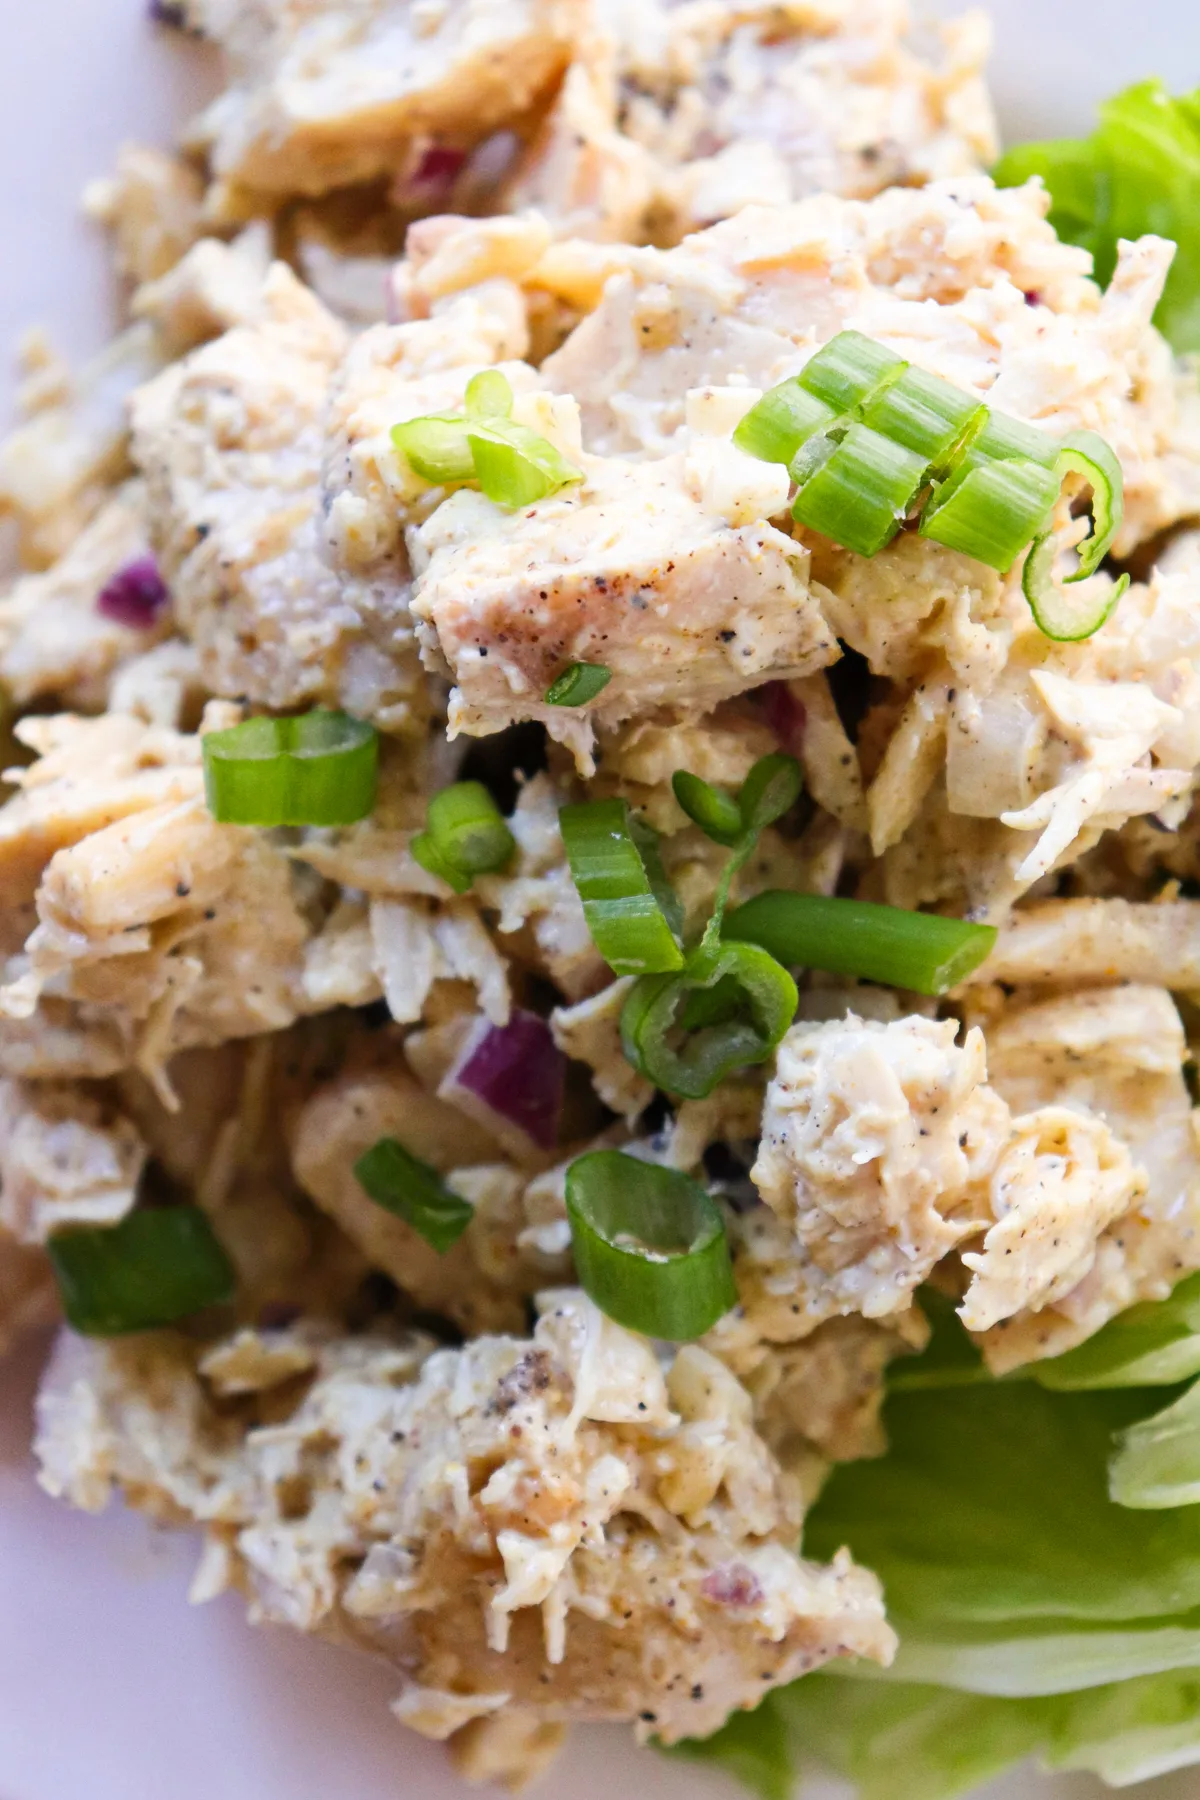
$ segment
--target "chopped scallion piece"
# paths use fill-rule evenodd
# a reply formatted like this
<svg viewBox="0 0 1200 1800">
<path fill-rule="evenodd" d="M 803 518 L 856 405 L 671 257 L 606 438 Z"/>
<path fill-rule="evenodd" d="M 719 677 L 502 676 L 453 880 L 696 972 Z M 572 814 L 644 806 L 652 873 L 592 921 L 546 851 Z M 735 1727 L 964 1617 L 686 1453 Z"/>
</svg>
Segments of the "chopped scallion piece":
<svg viewBox="0 0 1200 1800">
<path fill-rule="evenodd" d="M 1054 468 L 1058 447 L 1057 441 L 1044 431 L 1000 412 L 989 411 L 986 422 L 970 447 L 979 460 L 1004 461 L 1016 460 L 1032 462 L 1047 469 Z"/>
<path fill-rule="evenodd" d="M 976 399 L 945 380 L 910 366 L 863 409 L 863 424 L 922 458 L 927 469 L 942 470 L 985 424 L 988 409 Z"/>
<path fill-rule="evenodd" d="M 653 973 L 680 969 L 684 959 L 672 927 L 670 897 L 661 890 L 661 869 L 655 868 L 656 850 L 644 832 L 636 835 L 627 804 L 621 799 L 576 803 L 560 810 L 560 825 L 571 873 L 582 902 L 588 929 L 597 948 L 617 975 Z"/>
<path fill-rule="evenodd" d="M 506 377 L 498 369 L 486 369 L 476 374 L 467 384 L 464 396 L 465 413 L 469 419 L 508 419 L 511 415 L 514 398 L 512 388 Z"/>
<path fill-rule="evenodd" d="M 575 707 L 588 704 L 604 690 L 612 679 L 612 671 L 603 664 L 572 663 L 549 686 L 545 694 L 545 702 L 550 705 Z"/>
<path fill-rule="evenodd" d="M 991 951 L 997 936 L 995 927 L 860 901 L 772 890 L 762 893 L 735 910 L 725 922 L 725 938 L 759 945 L 785 966 L 815 968 L 936 996 L 954 987 L 977 968 Z"/>
<path fill-rule="evenodd" d="M 476 875 L 499 871 L 509 861 L 515 849 L 515 839 L 487 788 L 481 782 L 458 782 L 436 794 L 428 806 L 426 831 L 414 839 L 410 847 L 415 858 L 427 871 L 448 882 L 459 894 L 467 891 Z"/>
<path fill-rule="evenodd" d="M 803 786 L 803 775 L 798 761 L 791 755 L 777 751 L 758 760 L 750 770 L 739 793 L 738 802 L 744 830 L 756 835 L 785 815 L 798 800 Z"/>
<path fill-rule="evenodd" d="M 741 808 L 737 800 L 727 793 L 688 771 L 679 770 L 672 776 L 672 786 L 675 797 L 684 812 L 712 841 L 727 847 L 732 846 L 743 833 L 744 827 Z"/>
<path fill-rule="evenodd" d="M 486 498 L 511 509 L 529 505 L 582 480 L 582 472 L 569 463 L 549 440 L 512 421 L 497 423 L 470 424 L 467 434 L 479 485 Z"/>
<path fill-rule="evenodd" d="M 1106 588 L 1099 582 L 1092 588 L 1074 589 L 1069 585 L 1079 577 L 1073 574 L 1061 579 L 1056 575 L 1055 566 L 1060 546 L 1055 534 L 1047 533 L 1036 539 L 1029 552 L 1022 573 L 1023 590 L 1038 628 L 1050 639 L 1060 642 L 1081 641 L 1094 635 L 1109 618 L 1129 585 L 1130 577 L 1125 574 Z"/>
<path fill-rule="evenodd" d="M 166 1326 L 209 1306 L 229 1303 L 235 1295 L 235 1273 L 205 1214 L 193 1206 L 135 1210 L 113 1226 L 75 1226 L 53 1233 L 46 1245 L 69 1323 L 81 1334 L 105 1337 Z"/>
<path fill-rule="evenodd" d="M 354 1176 L 372 1201 L 403 1219 L 440 1255 L 449 1250 L 466 1229 L 475 1214 L 472 1205 L 448 1188 L 436 1171 L 394 1139 L 386 1136 L 379 1140 L 354 1163 Z"/>
<path fill-rule="evenodd" d="M 801 467 L 808 450 L 802 451 L 792 471 L 801 484 L 791 509 L 796 520 L 863 556 L 873 556 L 891 541 L 924 483 L 928 464 L 922 457 L 861 424 L 852 424 L 818 468 L 811 472 Z"/>
<path fill-rule="evenodd" d="M 798 1004 L 795 980 L 769 953 L 751 944 L 711 941 L 707 938 L 689 957 L 682 973 L 646 976 L 637 982 L 626 999 L 621 1018 L 622 1045 L 626 1059 L 661 1090 L 686 1099 L 705 1098 L 734 1069 L 766 1061 L 792 1022 Z"/>
<path fill-rule="evenodd" d="M 373 726 L 343 713 L 319 709 L 299 717 L 280 718 L 256 717 L 229 729 L 208 733 L 201 739 L 208 807 L 219 822 L 264 827 L 349 825 L 368 815 L 374 806 L 377 776 L 378 738 Z"/>
<path fill-rule="evenodd" d="M 738 1301 L 722 1215 L 717 1205 L 699 1184 L 681 1172 L 613 1151 L 594 1151 L 577 1158 L 566 1171 L 566 1203 L 579 1282 L 602 1312 L 623 1326 L 650 1336 L 679 1342 L 701 1336 Z"/>
<path fill-rule="evenodd" d="M 476 481 L 487 498 L 512 509 L 530 504 L 582 479 L 582 475 L 549 440 L 511 419 L 514 397 L 510 383 L 499 370 L 489 368 L 472 377 L 465 390 L 463 414 L 430 414 L 392 427 L 392 442 L 419 475 L 440 485 Z"/>
<path fill-rule="evenodd" d="M 1094 432 L 1082 431 L 1063 440 L 1058 449 L 1054 467 L 1061 481 L 1071 474 L 1081 476 L 1091 490 L 1092 529 L 1088 538 L 1079 546 L 1077 571 L 1067 579 L 1069 583 L 1082 581 L 1094 574 L 1111 548 L 1124 518 L 1123 479 L 1120 463 L 1108 442 Z"/>
<path fill-rule="evenodd" d="M 886 383 L 900 378 L 907 366 L 902 358 L 874 340 L 856 331 L 843 331 L 828 342 L 808 361 L 798 378 L 804 388 L 840 415 L 852 413 L 872 400 Z"/>
<path fill-rule="evenodd" d="M 1007 572 L 1021 552 L 1045 524 L 1057 498 L 1061 481 L 1052 469 L 1026 459 L 984 461 L 977 439 L 966 459 L 943 486 L 936 488 L 921 517 L 920 534 L 984 563 L 1002 573 Z"/>
<path fill-rule="evenodd" d="M 1072 474 L 1082 477 L 1091 490 L 1092 531 L 1078 548 L 1076 570 L 1059 578 L 1055 568 L 1059 546 L 1054 534 L 1043 534 L 1033 542 L 1022 573 L 1023 589 L 1038 628 L 1054 641 L 1077 641 L 1090 637 L 1105 623 L 1129 585 L 1129 575 L 1122 575 L 1107 591 L 1100 587 L 1075 593 L 1066 591 L 1095 574 L 1118 533 L 1124 517 L 1122 469 L 1113 451 L 1103 437 L 1085 430 L 1064 440 L 1057 452 L 1053 471 L 1060 482 Z"/>
<path fill-rule="evenodd" d="M 457 894 L 462 895 L 470 890 L 474 877 L 463 869 L 451 862 L 443 855 L 431 833 L 427 831 L 418 834 L 411 840 L 409 848 L 414 859 L 427 873 L 444 882 Z"/>
<path fill-rule="evenodd" d="M 816 434 L 828 430 L 839 417 L 833 408 L 807 391 L 797 378 L 791 378 L 768 391 L 740 421 L 733 434 L 733 444 L 745 453 L 766 462 L 790 465 L 803 445 Z"/>
<path fill-rule="evenodd" d="M 435 414 L 420 417 L 395 425 L 391 432 L 392 443 L 422 479 L 437 485 L 452 485 L 470 481 L 474 478 L 475 466 L 463 417 L 451 414 Z"/>
</svg>

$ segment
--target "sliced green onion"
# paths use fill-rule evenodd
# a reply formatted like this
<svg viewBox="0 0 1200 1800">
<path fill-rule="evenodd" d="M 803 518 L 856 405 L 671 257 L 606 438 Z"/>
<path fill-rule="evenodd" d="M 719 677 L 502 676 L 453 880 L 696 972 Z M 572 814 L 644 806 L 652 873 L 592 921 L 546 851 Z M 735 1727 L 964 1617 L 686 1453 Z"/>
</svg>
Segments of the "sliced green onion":
<svg viewBox="0 0 1200 1800">
<path fill-rule="evenodd" d="M 808 362 L 797 378 L 805 389 L 840 415 L 848 414 L 870 402 L 887 383 L 902 376 L 907 366 L 903 359 L 874 340 L 856 331 L 843 331 L 821 348 Z"/>
<path fill-rule="evenodd" d="M 720 1208 L 697 1182 L 681 1172 L 613 1151 L 593 1151 L 574 1160 L 566 1174 L 566 1202 L 578 1279 L 602 1312 L 627 1328 L 661 1340 L 682 1341 L 701 1336 L 738 1302 L 727 1240 Z"/>
<path fill-rule="evenodd" d="M 740 421 L 733 434 L 733 444 L 745 453 L 765 462 L 790 465 L 801 447 L 819 432 L 827 431 L 839 418 L 834 409 L 805 389 L 799 379 L 793 377 L 768 391 Z"/>
<path fill-rule="evenodd" d="M 476 481 L 486 497 L 511 509 L 528 505 L 582 479 L 582 472 L 573 466 L 547 438 L 511 420 L 514 397 L 510 383 L 499 370 L 487 369 L 473 376 L 465 389 L 464 414 L 429 414 L 392 427 L 392 442 L 419 475 L 440 485 Z"/>
<path fill-rule="evenodd" d="M 1081 475 L 1091 489 L 1092 531 L 1077 550 L 1077 568 L 1060 579 L 1055 568 L 1060 545 L 1055 535 L 1049 532 L 1035 539 L 1025 563 L 1022 577 L 1023 589 L 1039 630 L 1054 641 L 1078 641 L 1090 637 L 1106 622 L 1129 585 L 1129 575 L 1122 575 L 1107 592 L 1078 595 L 1066 591 L 1095 574 L 1113 544 L 1124 518 L 1123 476 L 1118 459 L 1106 441 L 1097 434 L 1086 430 L 1064 440 L 1057 452 L 1053 471 L 1060 484 L 1069 474 Z"/>
<path fill-rule="evenodd" d="M 751 899 L 731 914 L 724 925 L 726 939 L 758 944 L 785 966 L 815 968 L 936 996 L 960 983 L 984 961 L 997 939 L 994 927 L 861 901 L 770 890 Z"/>
<path fill-rule="evenodd" d="M 1057 441 L 1038 427 L 1028 425 L 1001 412 L 989 411 L 986 421 L 978 435 L 972 442 L 971 449 L 979 459 L 994 461 L 1018 460 L 1032 462 L 1047 469 L 1054 467 L 1058 450 Z"/>
<path fill-rule="evenodd" d="M 672 777 L 672 786 L 675 797 L 684 812 L 712 841 L 727 847 L 733 845 L 742 834 L 744 829 L 741 807 L 732 796 L 688 771 L 678 770 Z"/>
<path fill-rule="evenodd" d="M 1078 548 L 1078 569 L 1067 579 L 1068 583 L 1082 581 L 1094 574 L 1109 551 L 1124 519 L 1123 479 L 1121 466 L 1111 446 L 1095 432 L 1083 431 L 1064 439 L 1058 450 L 1054 467 L 1060 481 L 1070 474 L 1082 476 L 1091 489 L 1092 532 Z"/>
<path fill-rule="evenodd" d="M 52 1234 L 46 1245 L 69 1324 L 81 1334 L 104 1337 L 167 1326 L 204 1308 L 229 1303 L 235 1295 L 235 1271 L 204 1213 L 192 1206 L 135 1210 L 113 1226 L 75 1226 Z"/>
<path fill-rule="evenodd" d="M 547 705 L 575 707 L 588 704 L 604 690 L 612 679 L 612 671 L 603 664 L 572 663 L 549 685 L 544 697 Z"/>
<path fill-rule="evenodd" d="M 1123 574 L 1109 589 L 1097 588 L 1092 594 L 1069 591 L 1069 585 L 1078 576 L 1069 576 L 1061 581 L 1055 575 L 1055 565 L 1060 546 L 1056 534 L 1046 533 L 1034 540 L 1022 572 L 1022 587 L 1036 624 L 1047 637 L 1057 642 L 1073 642 L 1090 638 L 1108 620 L 1130 583 L 1129 574 Z"/>
<path fill-rule="evenodd" d="M 573 880 L 581 898 L 588 928 L 596 947 L 617 975 L 654 973 L 675 970 L 683 965 L 683 956 L 670 922 L 670 898 L 656 868 L 654 842 L 643 832 L 637 834 L 626 801 L 615 799 L 574 804 L 560 809 L 560 827 Z"/>
<path fill-rule="evenodd" d="M 636 983 L 628 995 L 621 1016 L 622 1047 L 628 1061 L 661 1090 L 688 1099 L 705 1098 L 733 1070 L 766 1061 L 792 1022 L 797 1007 L 797 990 L 792 976 L 767 952 L 751 944 L 706 941 L 690 955 L 682 973 L 645 976 Z"/>
<path fill-rule="evenodd" d="M 797 487 L 792 509 L 795 519 L 860 555 L 872 556 L 887 545 L 920 504 L 920 534 L 1006 573 L 1032 543 L 1024 574 L 1025 591 L 1039 628 L 1058 642 L 1087 638 L 1105 621 L 1127 583 L 1100 597 L 1073 601 L 1063 590 L 1093 575 L 1111 548 L 1123 518 L 1122 476 L 1118 458 L 1104 439 L 1086 430 L 1059 443 L 1043 430 L 996 411 L 942 378 L 925 373 L 861 333 L 850 331 L 834 336 L 795 377 L 766 392 L 735 429 L 734 444 L 764 461 L 785 463 Z M 1058 545 L 1046 532 L 1047 521 L 1068 475 L 1080 475 L 1091 488 L 1092 532 L 1078 549 L 1076 570 L 1058 581 L 1054 572 Z"/>
<path fill-rule="evenodd" d="M 439 849 L 436 841 L 429 832 L 421 832 L 411 840 L 409 848 L 414 859 L 426 872 L 450 886 L 456 894 L 463 895 L 471 889 L 474 877 L 463 869 L 447 859 Z"/>
<path fill-rule="evenodd" d="M 377 780 L 378 738 L 373 726 L 340 712 L 319 709 L 299 717 L 250 719 L 235 727 L 207 734 L 201 739 L 208 807 L 219 822 L 264 827 L 349 825 L 367 816 L 374 806 Z"/>
<path fill-rule="evenodd" d="M 803 775 L 797 759 L 785 753 L 772 753 L 758 760 L 749 772 L 738 796 L 738 804 L 745 830 L 757 834 L 787 813 L 798 799 L 803 787 Z"/>
<path fill-rule="evenodd" d="M 943 470 L 984 427 L 989 413 L 983 403 L 943 379 L 909 366 L 899 378 L 884 388 L 863 410 L 863 424 L 923 458 L 927 469 Z"/>
<path fill-rule="evenodd" d="M 583 479 L 582 472 L 570 463 L 548 439 L 512 421 L 485 424 L 471 421 L 467 433 L 479 486 L 487 499 L 511 509 L 527 506 Z"/>
<path fill-rule="evenodd" d="M 465 411 L 469 419 L 505 419 L 511 416 L 514 400 L 513 389 L 503 373 L 495 369 L 486 369 L 476 374 L 467 384 L 464 397 Z"/>
<path fill-rule="evenodd" d="M 515 839 L 487 788 L 481 782 L 458 782 L 436 794 L 428 806 L 426 831 L 412 841 L 410 848 L 414 857 L 427 871 L 447 881 L 459 894 L 467 891 L 476 875 L 502 870 L 516 849 Z"/>
<path fill-rule="evenodd" d="M 438 1254 L 444 1254 L 461 1236 L 475 1215 L 472 1205 L 448 1188 L 436 1171 L 393 1138 L 381 1138 L 354 1163 L 354 1176 L 372 1201 L 406 1221 Z"/>
<path fill-rule="evenodd" d="M 474 477 L 475 467 L 463 417 L 451 414 L 436 414 L 422 416 L 393 426 L 391 432 L 392 443 L 419 476 L 436 485 L 448 485 L 471 481 Z"/>
<path fill-rule="evenodd" d="M 962 465 L 935 492 L 923 511 L 919 533 L 1005 573 L 1045 523 L 1057 499 L 1060 483 L 1054 471 L 1024 458 L 1005 461 L 979 460 L 978 439 Z"/>
<path fill-rule="evenodd" d="M 892 540 L 925 482 L 927 463 L 922 457 L 861 424 L 852 424 L 820 465 L 811 472 L 803 465 L 808 446 L 792 466 L 792 473 L 801 484 L 791 509 L 796 520 L 863 556 L 873 556 Z"/>
</svg>

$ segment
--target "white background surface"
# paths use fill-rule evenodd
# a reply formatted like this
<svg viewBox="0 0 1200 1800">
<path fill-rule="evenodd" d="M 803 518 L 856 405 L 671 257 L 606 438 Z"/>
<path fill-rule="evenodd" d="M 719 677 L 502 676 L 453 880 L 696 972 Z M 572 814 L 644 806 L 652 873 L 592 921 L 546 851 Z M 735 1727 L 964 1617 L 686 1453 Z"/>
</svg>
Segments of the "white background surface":
<svg viewBox="0 0 1200 1800">
<path fill-rule="evenodd" d="M 437 1748 L 399 1730 L 386 1711 L 396 1683 L 386 1670 L 282 1632 L 250 1632 L 232 1598 L 197 1611 L 183 1603 L 195 1549 L 188 1541 L 156 1536 L 140 1521 L 118 1513 L 96 1521 L 54 1506 L 34 1488 L 26 1445 L 36 1358 L 34 1348 L 0 1368 L 0 1800 L 441 1800 L 463 1799 Z M 107 336 L 112 300 L 102 254 L 77 219 L 77 196 L 86 178 L 105 170 L 122 138 L 167 142 L 176 124 L 211 90 L 213 70 L 196 50 L 146 28 L 140 0 L 0 0 L 0 347 L 33 321 L 46 323 L 73 354 L 91 350 Z M 1200 16 L 1194 0 L 994 0 L 998 41 L 994 82 L 1004 116 L 1021 135 L 1084 130 L 1095 99 L 1139 75 L 1162 72 L 1176 88 L 1200 84 Z M 582 1731 L 547 1787 L 574 1800 L 609 1800 L 616 1791 L 645 1800 L 728 1800 L 736 1790 L 719 1776 L 634 1751 L 624 1732 Z M 1087 1780 L 1045 1782 L 1024 1771 L 993 1792 L 993 1800 L 1080 1799 L 1097 1791 Z M 1200 1800 L 1200 1772 L 1186 1772 L 1140 1791 L 1156 1800 Z M 0 363 L 0 414 L 11 392 L 8 369 Z"/>
</svg>

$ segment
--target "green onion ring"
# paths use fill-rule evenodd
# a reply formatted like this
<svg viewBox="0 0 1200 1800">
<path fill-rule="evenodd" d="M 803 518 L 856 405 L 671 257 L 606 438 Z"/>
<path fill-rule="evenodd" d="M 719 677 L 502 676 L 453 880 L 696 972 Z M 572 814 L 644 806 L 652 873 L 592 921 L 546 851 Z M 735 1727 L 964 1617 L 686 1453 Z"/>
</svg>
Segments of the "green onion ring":
<svg viewBox="0 0 1200 1800">
<path fill-rule="evenodd" d="M 894 538 L 926 481 L 927 463 L 922 457 L 864 425 L 853 422 L 840 438 L 836 433 L 807 445 L 791 468 L 800 485 L 791 508 L 794 519 L 862 556 L 873 556 Z M 819 460 L 808 455 L 817 442 L 829 451 Z"/>
<path fill-rule="evenodd" d="M 452 784 L 429 801 L 426 830 L 409 845 L 415 860 L 430 873 L 448 882 L 459 894 L 467 891 L 476 875 L 501 871 L 510 860 L 517 846 L 512 833 L 487 788 L 481 782 L 471 781 Z"/>
<path fill-rule="evenodd" d="M 475 467 L 464 418 L 451 414 L 423 415 L 391 427 L 391 441 L 415 472 L 425 480 L 439 486 L 456 485 L 474 479 Z"/>
<path fill-rule="evenodd" d="M 616 799 L 578 803 L 560 809 L 560 827 L 571 873 L 582 902 L 587 927 L 598 950 L 617 975 L 658 973 L 682 968 L 683 955 L 672 926 L 672 900 L 657 862 L 656 841 L 644 829 L 635 827 L 626 801 Z"/>
<path fill-rule="evenodd" d="M 627 996 L 621 1015 L 622 1048 L 628 1061 L 659 1089 L 687 1100 L 707 1097 L 733 1070 L 767 1060 L 794 1019 L 798 1000 L 795 981 L 773 956 L 750 943 L 705 942 L 690 954 L 682 973 L 641 977 Z"/>
<path fill-rule="evenodd" d="M 981 458 L 974 446 L 963 463 L 934 491 L 921 516 L 920 534 L 1006 573 L 1023 550 L 1044 525 L 1058 497 L 1060 482 L 1054 471 L 1027 459 L 992 461 Z"/>
<path fill-rule="evenodd" d="M 262 827 L 295 826 L 332 827 L 352 824 L 369 815 L 375 803 L 379 738 L 373 727 L 344 713 L 319 709 L 298 717 L 255 717 L 233 728 L 205 734 L 201 739 L 207 800 L 212 816 L 220 822 Z"/>
<path fill-rule="evenodd" d="M 702 1187 L 684 1173 L 613 1151 L 594 1151 L 577 1158 L 566 1171 L 566 1203 L 579 1282 L 603 1313 L 628 1329 L 671 1342 L 700 1337 L 738 1302 L 721 1210 Z"/>
<path fill-rule="evenodd" d="M 790 465 L 803 445 L 819 433 L 826 432 L 837 422 L 839 415 L 833 408 L 807 391 L 798 378 L 791 378 L 765 393 L 738 424 L 733 433 L 733 444 L 746 454 L 766 462 Z"/>
</svg>

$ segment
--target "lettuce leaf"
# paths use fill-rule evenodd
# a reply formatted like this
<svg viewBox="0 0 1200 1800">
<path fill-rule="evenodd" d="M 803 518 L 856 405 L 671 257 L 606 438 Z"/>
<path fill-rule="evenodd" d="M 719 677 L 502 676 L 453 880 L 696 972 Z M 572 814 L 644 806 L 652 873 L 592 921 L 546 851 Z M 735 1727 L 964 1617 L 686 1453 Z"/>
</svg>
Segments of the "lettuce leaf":
<svg viewBox="0 0 1200 1800">
<path fill-rule="evenodd" d="M 1177 242 L 1177 256 L 1155 319 L 1177 352 L 1200 349 L 1200 210 L 1195 202 L 1200 178 L 1200 92 L 1173 99 L 1159 80 L 1137 83 L 1101 106 L 1097 130 L 1088 139 L 1043 141 L 1015 147 L 1002 158 L 992 173 L 1000 186 L 1015 186 L 1038 174 L 1051 194 L 1050 219 L 1061 238 L 1091 251 L 1097 279 L 1106 285 L 1115 267 L 1118 240 L 1153 232 Z"/>
<path fill-rule="evenodd" d="M 1026 1759 L 1049 1741 L 1057 1722 L 1058 1702 L 990 1700 L 934 1687 L 847 1681 L 830 1674 L 815 1674 L 776 1694 L 777 1707 L 797 1739 L 800 1753 L 854 1782 L 860 1800 L 945 1800 L 975 1788 L 1011 1764 Z"/>
<path fill-rule="evenodd" d="M 844 1543 L 882 1578 L 892 1613 L 913 1625 L 1044 1619 L 1115 1623 L 1139 1619 L 1166 1619 L 1200 1608 L 1200 1516 L 1187 1509 L 1147 1517 L 1114 1504 L 1108 1494 L 1107 1467 L 1112 1433 L 1129 1425 L 1149 1409 L 1145 1391 L 1058 1394 L 1027 1381 L 891 1394 L 884 1410 L 890 1451 L 878 1460 L 837 1468 L 807 1522 L 805 1551 L 825 1559 Z"/>
<path fill-rule="evenodd" d="M 1116 1451 L 1109 1465 L 1111 1499 L 1129 1509 L 1161 1509 L 1200 1505 L 1200 1383 L 1196 1383 L 1168 1408 L 1132 1425 L 1118 1435 Z"/>
<path fill-rule="evenodd" d="M 989 1699 L 916 1684 L 881 1685 L 845 1681 L 825 1672 L 810 1677 L 775 1696 L 803 1751 L 854 1782 L 860 1800 L 950 1800 L 1031 1756 L 1049 1769 L 1090 1771 L 1120 1787 L 1200 1761 L 1200 1677 L 1189 1673 L 1124 1682 L 1057 1699 L 1019 1700 Z"/>
<path fill-rule="evenodd" d="M 1163 1620 L 1142 1620 L 1113 1625 L 1085 1625 L 1069 1620 L 1032 1621 L 1019 1625 L 1000 1623 L 974 1625 L 913 1623 L 892 1612 L 891 1619 L 900 1634 L 900 1649 L 890 1670 L 883 1671 L 870 1664 L 848 1666 L 846 1673 L 857 1678 L 938 1685 L 998 1698 L 1021 1698 L 1054 1695 L 1183 1668 L 1200 1668 L 1200 1611 Z"/>
<path fill-rule="evenodd" d="M 1065 1392 L 1107 1388 L 1172 1385 L 1200 1373 L 1200 1273 L 1181 1280 L 1166 1300 L 1137 1304 L 1118 1316 L 1084 1344 L 1056 1358 L 1032 1365 L 1028 1373 L 1044 1386 Z"/>
<path fill-rule="evenodd" d="M 672 1746 L 657 1746 L 668 1754 L 710 1763 L 734 1777 L 762 1800 L 790 1800 L 796 1785 L 796 1762 L 792 1736 L 779 1705 L 779 1695 L 784 1689 L 768 1695 L 753 1712 L 734 1712 L 722 1728 L 705 1740 L 685 1740 Z"/>
<path fill-rule="evenodd" d="M 1122 1683 L 1075 1696 L 1059 1715 L 1039 1759 L 1047 1768 L 1092 1771 L 1114 1786 L 1125 1786 L 1200 1762 L 1200 1678 L 1191 1673 Z"/>
</svg>

